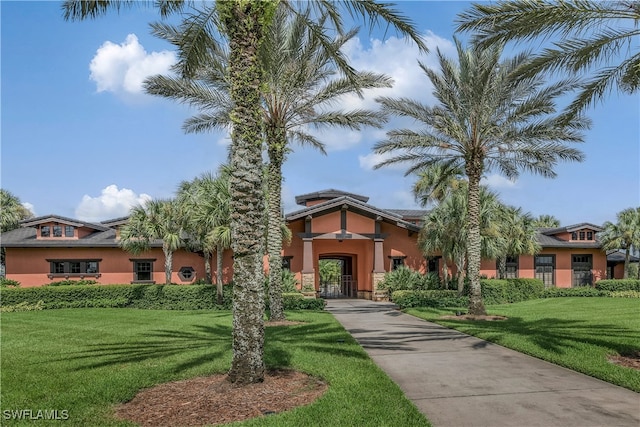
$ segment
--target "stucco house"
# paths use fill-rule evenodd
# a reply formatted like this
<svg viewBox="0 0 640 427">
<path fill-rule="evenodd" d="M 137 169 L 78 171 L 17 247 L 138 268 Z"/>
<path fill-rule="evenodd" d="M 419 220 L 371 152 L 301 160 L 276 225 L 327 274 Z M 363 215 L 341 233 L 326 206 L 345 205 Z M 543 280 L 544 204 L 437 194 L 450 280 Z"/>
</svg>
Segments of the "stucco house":
<svg viewBox="0 0 640 427">
<path fill-rule="evenodd" d="M 368 197 L 338 190 L 330 189 L 297 196 L 296 201 L 302 208 L 284 216 L 292 233 L 292 242 L 283 249 L 283 265 L 294 273 L 301 285 L 313 287 L 324 297 L 340 296 L 375 299 L 377 286 L 387 272 L 403 265 L 423 273 L 442 271 L 442 258 L 436 253 L 425 257 L 416 246 L 424 210 L 383 209 L 368 204 Z M 2 234 L 0 243 L 6 252 L 6 277 L 20 282 L 22 287 L 39 286 L 64 279 L 92 279 L 104 284 L 121 283 L 164 283 L 164 257 L 160 241 L 154 242 L 148 252 L 134 256 L 118 247 L 119 228 L 126 223 L 127 217 L 96 223 L 86 222 L 56 215 L 48 215 L 23 221 L 20 228 Z M 568 287 L 585 285 L 606 277 L 621 277 L 620 260 L 614 257 L 608 260 L 595 235 L 601 228 L 588 222 L 572 226 L 539 230 L 538 238 L 543 250 L 535 256 L 524 255 L 506 260 L 508 277 L 541 278 L 547 286 Z M 205 277 L 203 254 L 182 249 L 174 253 L 172 281 L 179 284 L 189 284 Z M 319 283 L 319 260 L 335 259 L 341 264 L 342 276 L 337 284 Z M 481 274 L 491 278 L 497 276 L 495 260 L 482 260 Z M 225 251 L 223 281 L 230 281 L 233 273 L 231 251 Z"/>
</svg>

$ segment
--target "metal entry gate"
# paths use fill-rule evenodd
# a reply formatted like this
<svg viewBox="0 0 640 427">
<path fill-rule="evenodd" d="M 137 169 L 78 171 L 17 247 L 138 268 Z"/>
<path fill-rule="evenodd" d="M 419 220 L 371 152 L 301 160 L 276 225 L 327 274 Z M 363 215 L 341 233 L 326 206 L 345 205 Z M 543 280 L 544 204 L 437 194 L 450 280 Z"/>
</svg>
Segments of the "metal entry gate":
<svg viewBox="0 0 640 427">
<path fill-rule="evenodd" d="M 353 280 L 352 275 L 342 275 L 337 280 L 324 283 L 320 283 L 319 296 L 323 298 L 357 298 L 357 281 Z"/>
</svg>

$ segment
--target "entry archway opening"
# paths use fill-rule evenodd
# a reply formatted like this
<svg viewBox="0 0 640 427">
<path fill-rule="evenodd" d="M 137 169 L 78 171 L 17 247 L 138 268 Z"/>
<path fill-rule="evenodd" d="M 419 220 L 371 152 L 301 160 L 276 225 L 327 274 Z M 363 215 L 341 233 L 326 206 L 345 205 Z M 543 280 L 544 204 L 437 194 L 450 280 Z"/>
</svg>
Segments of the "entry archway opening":
<svg viewBox="0 0 640 427">
<path fill-rule="evenodd" d="M 318 262 L 319 278 L 319 296 L 323 298 L 357 298 L 357 281 L 354 275 L 354 257 L 350 255 L 321 255 Z"/>
</svg>

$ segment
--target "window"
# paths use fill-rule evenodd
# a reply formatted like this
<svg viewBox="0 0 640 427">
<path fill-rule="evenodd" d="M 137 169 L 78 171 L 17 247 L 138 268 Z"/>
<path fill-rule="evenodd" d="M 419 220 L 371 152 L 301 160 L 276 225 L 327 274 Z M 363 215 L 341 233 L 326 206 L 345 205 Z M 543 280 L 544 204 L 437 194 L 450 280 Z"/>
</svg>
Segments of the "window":
<svg viewBox="0 0 640 427">
<path fill-rule="evenodd" d="M 427 271 L 430 273 L 437 273 L 438 271 L 438 257 L 429 257 L 427 260 Z"/>
<path fill-rule="evenodd" d="M 62 237 L 62 226 L 58 225 L 54 225 L 53 228 L 53 237 Z"/>
<path fill-rule="evenodd" d="M 48 226 L 41 226 L 40 229 L 40 233 L 41 237 L 50 237 L 50 227 Z"/>
<path fill-rule="evenodd" d="M 584 231 L 580 231 L 579 234 L 579 240 L 585 240 L 585 233 Z"/>
<path fill-rule="evenodd" d="M 587 240 L 593 240 L 593 233 L 592 231 L 588 231 L 587 234 Z"/>
<path fill-rule="evenodd" d="M 283 256 L 282 259 L 282 269 L 291 271 L 291 261 L 293 257 L 294 256 Z"/>
<path fill-rule="evenodd" d="M 66 227 L 65 225 L 65 237 L 74 237 L 74 235 L 75 227 L 67 225 Z"/>
<path fill-rule="evenodd" d="M 572 287 L 587 286 L 591 286 L 593 282 L 592 267 L 592 255 L 588 254 L 580 255 L 572 255 Z"/>
<path fill-rule="evenodd" d="M 400 267 L 404 266 L 404 258 L 406 257 L 392 257 L 392 270 L 395 270 L 399 268 Z"/>
<path fill-rule="evenodd" d="M 547 287 L 551 287 L 555 285 L 554 277 L 555 261 L 555 255 L 540 255 L 534 257 L 535 271 L 535 278 L 542 280 L 546 288 Z"/>
<path fill-rule="evenodd" d="M 148 282 L 152 281 L 153 264 L 153 260 L 133 260 L 133 265 L 134 273 L 133 282 L 140 282 L 144 281 Z"/>
<path fill-rule="evenodd" d="M 507 256 L 506 261 L 505 278 L 509 279 L 512 278 L 518 278 L 518 256 Z"/>
<path fill-rule="evenodd" d="M 195 270 L 191 267 L 181 267 L 178 273 L 179 278 L 183 281 L 191 281 L 195 276 Z"/>
<path fill-rule="evenodd" d="M 54 275 L 61 276 L 73 276 L 94 275 L 99 275 L 99 262 L 102 260 L 47 260 L 50 264 L 50 278 Z"/>
<path fill-rule="evenodd" d="M 572 232 L 571 236 L 571 240 L 576 240 L 578 239 L 577 234 L 577 232 Z"/>
</svg>

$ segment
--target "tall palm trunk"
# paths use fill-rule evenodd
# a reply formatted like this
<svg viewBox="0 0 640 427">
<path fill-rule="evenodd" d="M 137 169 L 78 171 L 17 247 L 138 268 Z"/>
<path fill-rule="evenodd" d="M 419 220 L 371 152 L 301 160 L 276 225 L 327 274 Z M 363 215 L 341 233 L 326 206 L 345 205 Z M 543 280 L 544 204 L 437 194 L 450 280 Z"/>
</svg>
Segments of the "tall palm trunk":
<svg viewBox="0 0 640 427">
<path fill-rule="evenodd" d="M 165 281 L 166 285 L 171 283 L 172 275 L 172 258 L 173 252 L 165 245 L 163 245 L 163 250 L 165 257 L 165 261 L 164 265 L 165 271 Z"/>
<path fill-rule="evenodd" d="M 231 116 L 233 124 L 231 158 L 232 169 L 230 178 L 232 247 L 234 254 L 232 360 L 228 378 L 232 383 L 243 384 L 262 382 L 265 374 L 264 357 L 264 287 L 263 280 L 264 198 L 262 182 L 262 151 L 260 98 L 261 70 L 258 51 L 264 36 L 264 22 L 276 4 L 269 1 L 239 0 L 235 1 L 221 1 L 217 3 L 229 39 L 231 95 L 234 106 Z"/>
<path fill-rule="evenodd" d="M 498 276 L 499 279 L 505 279 L 506 275 L 506 257 L 504 256 L 499 256 L 496 261 L 497 264 Z"/>
<path fill-rule="evenodd" d="M 281 256 L 282 244 L 282 231 L 281 198 L 282 166 L 284 159 L 284 151 L 287 142 L 284 128 L 275 126 L 267 129 L 268 154 L 269 158 L 268 183 L 268 217 L 267 250 L 269 258 L 269 288 L 270 320 L 275 321 L 285 320 L 282 297 L 282 260 Z"/>
<path fill-rule="evenodd" d="M 458 295 L 462 295 L 464 291 L 465 265 L 465 254 L 463 253 L 458 255 L 456 261 L 456 265 L 458 272 L 457 281 L 457 285 Z"/>
<path fill-rule="evenodd" d="M 623 279 L 627 279 L 628 277 L 628 270 L 630 259 L 630 249 L 628 246 L 625 251 L 625 259 L 624 266 Z"/>
<path fill-rule="evenodd" d="M 211 264 L 212 253 L 205 251 L 204 250 L 205 275 L 205 280 L 208 284 L 212 283 Z"/>
<path fill-rule="evenodd" d="M 218 244 L 216 252 L 216 275 L 217 297 L 218 303 L 222 304 L 223 300 L 223 268 L 224 252 L 224 248 L 222 244 Z"/>
<path fill-rule="evenodd" d="M 479 275 L 481 262 L 480 209 L 480 187 L 479 183 L 482 172 L 482 160 L 476 157 L 469 160 L 466 166 L 466 170 L 469 181 L 468 188 L 468 235 L 467 252 L 468 272 L 470 281 L 469 314 L 474 315 L 486 315 L 486 311 L 482 300 L 480 279 Z"/>
<path fill-rule="evenodd" d="M 443 282 L 444 289 L 448 290 L 449 286 L 448 279 L 448 271 L 447 260 L 445 256 L 443 254 L 442 259 L 443 264 L 442 268 Z"/>
</svg>

